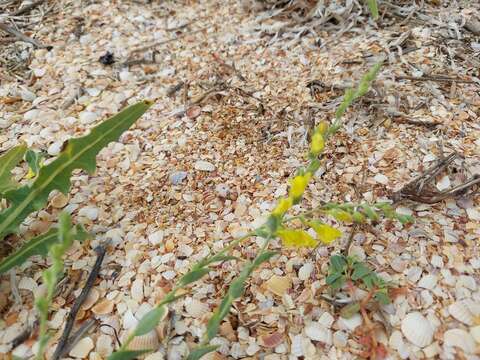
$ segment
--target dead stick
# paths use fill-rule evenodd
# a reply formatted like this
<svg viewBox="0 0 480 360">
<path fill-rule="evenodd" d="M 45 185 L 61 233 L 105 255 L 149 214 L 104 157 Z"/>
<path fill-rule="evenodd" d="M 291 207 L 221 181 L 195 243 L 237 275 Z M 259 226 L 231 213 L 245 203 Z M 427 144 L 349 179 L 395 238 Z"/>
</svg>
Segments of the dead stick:
<svg viewBox="0 0 480 360">
<path fill-rule="evenodd" d="M 462 83 L 475 84 L 477 83 L 471 80 L 466 80 L 458 78 L 449 77 L 443 76 L 424 76 L 420 77 L 406 76 L 395 76 L 396 80 L 401 80 L 422 81 L 426 81 L 447 82 L 453 82 Z"/>
<path fill-rule="evenodd" d="M 0 22 L 0 30 L 2 30 L 12 35 L 18 39 L 20 40 L 31 44 L 38 48 L 45 48 L 48 50 L 52 49 L 52 46 L 48 46 L 42 44 L 36 40 L 29 37 L 15 29 L 6 25 L 6 24 Z"/>
<path fill-rule="evenodd" d="M 78 329 L 69 339 L 65 345 L 62 354 L 66 354 L 70 352 L 71 350 L 86 333 L 96 324 L 97 320 L 95 319 L 90 319 L 86 321 L 85 321 Z"/>
<path fill-rule="evenodd" d="M 11 16 L 18 16 L 30 11 L 36 7 L 42 4 L 46 0 L 38 0 L 24 7 L 19 9 L 10 15 Z"/>
<path fill-rule="evenodd" d="M 68 316 L 65 327 L 56 349 L 52 357 L 52 360 L 57 360 L 61 358 L 66 351 L 67 343 L 70 334 L 72 330 L 74 325 L 75 319 L 79 311 L 81 306 L 84 302 L 93 286 L 96 279 L 100 271 L 100 268 L 104 258 L 106 251 L 106 246 L 98 246 L 95 250 L 97 254 L 97 258 L 95 263 L 79 296 L 74 303 Z"/>
</svg>

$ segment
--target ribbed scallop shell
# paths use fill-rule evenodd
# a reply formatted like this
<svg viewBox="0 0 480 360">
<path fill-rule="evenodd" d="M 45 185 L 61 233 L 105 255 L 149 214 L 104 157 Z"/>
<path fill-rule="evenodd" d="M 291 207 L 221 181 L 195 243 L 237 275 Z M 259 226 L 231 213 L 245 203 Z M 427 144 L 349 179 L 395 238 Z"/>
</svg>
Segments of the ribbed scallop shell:
<svg viewBox="0 0 480 360">
<path fill-rule="evenodd" d="M 432 326 L 428 320 L 419 312 L 413 312 L 406 315 L 402 322 L 401 327 L 402 332 L 405 337 L 413 344 L 417 346 L 422 348 L 431 344 L 433 338 L 434 330 Z"/>
<path fill-rule="evenodd" d="M 187 299 L 185 302 L 185 309 L 189 316 L 190 316 L 194 318 L 200 318 L 202 317 L 210 311 L 210 309 L 208 305 L 196 299 Z"/>
<path fill-rule="evenodd" d="M 444 345 L 452 347 L 456 347 L 462 349 L 465 353 L 472 354 L 475 352 L 476 348 L 475 342 L 473 338 L 469 333 L 464 330 L 460 329 L 453 329 L 447 330 L 444 334 Z"/>
<path fill-rule="evenodd" d="M 128 350 L 150 350 L 154 351 L 158 350 L 158 349 L 160 345 L 158 336 L 156 331 L 154 330 L 144 335 L 135 337 L 131 342 L 128 347 Z"/>
<path fill-rule="evenodd" d="M 448 310 L 451 316 L 457 320 L 465 324 L 469 325 L 473 325 L 474 320 L 474 316 L 471 311 L 468 305 L 465 301 L 459 301 L 452 303 L 448 308 Z"/>
</svg>

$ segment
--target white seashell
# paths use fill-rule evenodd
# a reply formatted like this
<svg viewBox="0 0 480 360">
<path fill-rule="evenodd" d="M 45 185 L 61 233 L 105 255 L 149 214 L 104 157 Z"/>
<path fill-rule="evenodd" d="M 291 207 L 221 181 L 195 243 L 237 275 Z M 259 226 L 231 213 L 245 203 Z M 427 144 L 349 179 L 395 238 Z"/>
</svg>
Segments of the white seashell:
<svg viewBox="0 0 480 360">
<path fill-rule="evenodd" d="M 132 282 L 131 291 L 131 295 L 134 300 L 138 302 L 142 301 L 144 297 L 144 285 L 143 280 L 142 278 L 138 278 Z"/>
<path fill-rule="evenodd" d="M 437 182 L 436 186 L 439 191 L 442 191 L 448 189 L 451 185 L 451 183 L 448 175 L 446 175 L 443 177 Z"/>
<path fill-rule="evenodd" d="M 319 341 L 329 345 L 332 343 L 332 334 L 331 330 L 321 325 L 320 323 L 316 322 L 312 322 L 305 327 L 305 335 L 311 339 L 312 340 Z"/>
<path fill-rule="evenodd" d="M 19 283 L 18 284 L 18 289 L 21 290 L 27 290 L 32 292 L 33 294 L 37 290 L 38 286 L 37 282 L 32 278 L 28 277 L 22 277 Z"/>
<path fill-rule="evenodd" d="M 55 208 L 61 208 L 65 207 L 68 203 L 69 199 L 70 198 L 62 193 L 59 192 L 53 196 L 51 200 L 51 205 Z"/>
<path fill-rule="evenodd" d="M 58 155 L 61 151 L 62 145 L 64 143 L 60 142 L 54 142 L 48 147 L 47 152 L 50 155 L 54 156 Z"/>
<path fill-rule="evenodd" d="M 298 274 L 298 278 L 302 281 L 309 279 L 314 269 L 314 267 L 312 263 L 308 262 L 309 263 L 305 263 L 299 270 Z"/>
<path fill-rule="evenodd" d="M 387 185 L 389 181 L 387 177 L 385 175 L 381 174 L 378 174 L 374 176 L 375 183 L 376 182 L 385 185 Z"/>
<path fill-rule="evenodd" d="M 423 288 L 430 290 L 432 290 L 436 285 L 438 280 L 436 275 L 431 274 L 427 274 L 422 277 L 418 283 L 418 287 Z"/>
<path fill-rule="evenodd" d="M 69 356 L 76 358 L 84 359 L 87 357 L 91 350 L 93 350 L 94 346 L 93 340 L 89 337 L 85 337 L 78 342 L 69 353 Z"/>
<path fill-rule="evenodd" d="M 334 321 L 334 319 L 332 315 L 326 311 L 319 317 L 318 323 L 327 328 L 330 328 Z"/>
<path fill-rule="evenodd" d="M 473 337 L 476 342 L 480 344 L 480 325 L 476 326 L 475 326 L 470 329 L 470 333 L 472 337 Z"/>
<path fill-rule="evenodd" d="M 303 336 L 301 335 L 297 335 L 293 336 L 291 344 L 291 354 L 297 357 L 303 356 L 303 349 L 302 342 Z M 248 351 L 247 349 L 247 353 L 248 355 Z"/>
<path fill-rule="evenodd" d="M 99 209 L 95 207 L 85 207 L 79 210 L 79 216 L 84 217 L 85 217 L 88 219 L 93 221 L 97 219 L 99 214 Z"/>
<path fill-rule="evenodd" d="M 106 357 L 112 353 L 113 352 L 112 339 L 109 335 L 102 334 L 98 336 L 95 349 L 98 354 L 102 357 Z"/>
<path fill-rule="evenodd" d="M 283 296 L 284 293 L 288 291 L 292 284 L 291 279 L 287 276 L 283 276 L 273 275 L 265 284 L 268 290 L 274 294 L 279 296 Z"/>
<path fill-rule="evenodd" d="M 430 263 L 435 267 L 439 268 L 443 268 L 444 264 L 443 259 L 441 256 L 437 255 L 432 255 Z"/>
<path fill-rule="evenodd" d="M 164 236 L 164 232 L 161 230 L 159 230 L 149 235 L 148 239 L 150 243 L 154 245 L 158 245 L 161 243 L 162 243 Z"/>
<path fill-rule="evenodd" d="M 138 322 L 138 318 L 137 320 L 130 309 L 129 309 L 124 313 L 123 318 L 123 328 L 127 330 L 133 329 L 133 328 L 137 326 Z"/>
<path fill-rule="evenodd" d="M 190 316 L 194 318 L 199 318 L 203 317 L 206 313 L 210 312 L 210 309 L 208 305 L 196 299 L 187 299 L 185 302 L 185 309 L 189 316 Z"/>
<path fill-rule="evenodd" d="M 448 307 L 448 311 L 451 316 L 457 320 L 463 323 L 468 325 L 472 325 L 474 321 L 474 317 L 470 310 L 466 301 L 458 301 L 453 303 Z"/>
<path fill-rule="evenodd" d="M 145 357 L 145 360 L 163 360 L 165 359 L 164 355 L 160 352 L 157 352 L 149 354 Z"/>
<path fill-rule="evenodd" d="M 453 329 L 447 330 L 444 334 L 444 346 L 455 347 L 462 349 L 465 353 L 472 354 L 474 353 L 476 349 L 475 342 L 473 338 L 467 331 L 460 329 Z"/>
<path fill-rule="evenodd" d="M 363 319 L 361 315 L 357 313 L 348 319 L 340 317 L 338 321 L 338 325 L 340 329 L 344 330 L 353 331 L 359 326 L 363 324 Z"/>
<path fill-rule="evenodd" d="M 422 348 L 432 343 L 433 338 L 434 330 L 432 326 L 428 320 L 419 312 L 413 312 L 406 315 L 401 324 L 401 329 L 404 336 L 413 344 L 417 346 Z"/>
<path fill-rule="evenodd" d="M 128 350 L 150 350 L 154 351 L 158 350 L 159 346 L 160 345 L 158 336 L 156 331 L 154 330 L 153 330 L 148 333 L 144 335 L 135 337 L 128 346 Z"/>
<path fill-rule="evenodd" d="M 433 358 L 441 352 L 442 350 L 437 341 L 436 341 L 431 344 L 423 349 L 423 352 L 427 358 Z"/>
<path fill-rule="evenodd" d="M 85 111 L 81 113 L 80 112 L 79 119 L 82 124 L 89 124 L 97 120 L 98 116 L 96 113 L 87 111 Z"/>
<path fill-rule="evenodd" d="M 94 288 L 92 289 L 91 289 L 87 297 L 83 303 L 81 307 L 81 309 L 86 310 L 90 309 L 99 299 L 100 298 L 100 294 L 98 290 Z"/>
<path fill-rule="evenodd" d="M 348 338 L 348 334 L 343 331 L 336 331 L 333 335 L 333 343 L 335 347 L 339 348 L 343 348 L 347 346 Z"/>
<path fill-rule="evenodd" d="M 210 172 L 215 170 L 217 168 L 213 164 L 207 161 L 199 160 L 196 163 L 195 161 L 194 168 L 197 170 L 202 171 L 206 171 Z"/>
</svg>

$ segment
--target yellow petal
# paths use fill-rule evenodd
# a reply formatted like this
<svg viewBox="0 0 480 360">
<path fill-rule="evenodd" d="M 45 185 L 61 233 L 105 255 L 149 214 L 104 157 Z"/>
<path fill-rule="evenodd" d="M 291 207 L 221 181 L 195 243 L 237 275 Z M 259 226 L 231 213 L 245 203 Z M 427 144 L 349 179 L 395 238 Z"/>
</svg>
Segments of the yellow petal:
<svg viewBox="0 0 480 360">
<path fill-rule="evenodd" d="M 282 216 L 292 207 L 293 203 L 293 202 L 292 198 L 288 197 L 290 198 L 282 198 L 278 203 L 274 210 L 272 211 L 272 215 L 281 216 Z"/>
<path fill-rule="evenodd" d="M 328 212 L 328 213 L 336 219 L 336 220 L 348 223 L 351 223 L 353 220 L 352 215 L 349 213 L 343 210 L 339 209 L 333 209 Z"/>
<path fill-rule="evenodd" d="M 323 121 L 317 126 L 317 127 L 315 131 L 323 135 L 324 134 L 325 134 L 329 127 L 329 124 L 327 122 Z"/>
<path fill-rule="evenodd" d="M 311 152 L 315 155 L 317 155 L 323 151 L 325 143 L 324 144 L 324 139 L 322 134 L 318 132 L 317 132 L 312 136 L 311 145 Z"/>
<path fill-rule="evenodd" d="M 24 178 L 27 179 L 31 179 L 35 177 L 36 175 L 36 173 L 30 168 L 28 168 L 28 171 Z"/>
<path fill-rule="evenodd" d="M 317 222 L 310 222 L 309 225 L 314 229 L 318 236 L 318 240 L 324 244 L 328 245 L 338 238 L 342 235 L 341 231 L 326 224 L 321 223 Z"/>
<path fill-rule="evenodd" d="M 308 247 L 312 248 L 317 246 L 317 241 L 306 232 L 307 231 L 301 230 L 281 229 L 277 231 L 277 234 L 282 240 L 283 245 L 289 247 L 297 247 L 299 248 L 304 247 Z"/>
<path fill-rule="evenodd" d="M 290 181 L 290 189 L 289 194 L 293 199 L 297 199 L 301 197 L 302 197 L 303 194 L 308 183 L 311 178 L 311 174 L 310 173 L 306 173 L 306 174 L 297 176 Z"/>
</svg>

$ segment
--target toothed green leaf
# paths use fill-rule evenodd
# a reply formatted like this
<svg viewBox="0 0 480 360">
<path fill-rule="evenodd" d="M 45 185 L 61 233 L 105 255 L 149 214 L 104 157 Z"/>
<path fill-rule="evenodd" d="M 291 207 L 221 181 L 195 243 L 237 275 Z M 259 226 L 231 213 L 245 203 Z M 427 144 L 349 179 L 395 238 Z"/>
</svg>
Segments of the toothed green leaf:
<svg viewBox="0 0 480 360">
<path fill-rule="evenodd" d="M 27 150 L 27 146 L 25 144 L 21 144 L 12 148 L 0 157 L 0 195 L 2 195 L 8 191 L 16 188 L 18 184 L 14 182 L 11 176 L 11 172 L 13 168 L 17 166 L 23 158 L 24 155 Z"/>
<path fill-rule="evenodd" d="M 0 212 L 0 239 L 4 238 L 7 234 L 15 232 L 18 227 L 29 214 L 42 208 L 46 204 L 50 191 L 59 190 L 65 194 L 70 190 L 70 177 L 73 170 L 82 169 L 90 173 L 94 172 L 96 165 L 96 156 L 102 148 L 115 141 L 151 106 L 150 102 L 144 101 L 131 106 L 93 128 L 90 133 L 82 137 L 69 140 L 64 149 L 55 160 L 48 165 L 41 167 L 38 176 L 31 185 L 26 185 L 17 189 L 6 192 L 5 196 L 10 202 L 10 206 L 4 210 Z"/>
</svg>

